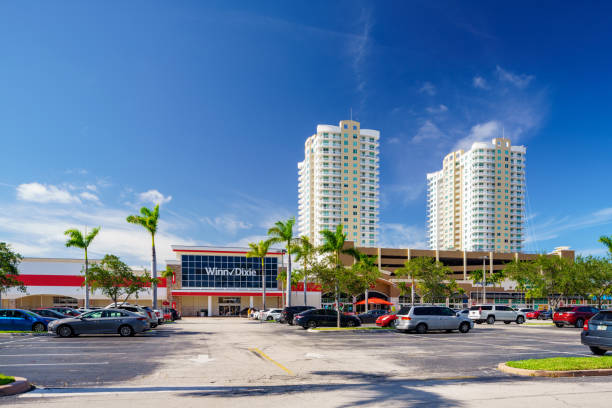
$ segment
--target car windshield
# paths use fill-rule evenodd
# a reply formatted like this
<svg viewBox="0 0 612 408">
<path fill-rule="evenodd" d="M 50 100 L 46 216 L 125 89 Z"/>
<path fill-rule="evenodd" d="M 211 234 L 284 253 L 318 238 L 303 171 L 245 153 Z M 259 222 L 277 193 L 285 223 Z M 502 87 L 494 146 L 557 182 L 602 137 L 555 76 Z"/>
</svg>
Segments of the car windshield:
<svg viewBox="0 0 612 408">
<path fill-rule="evenodd" d="M 474 310 L 472 311 L 476 310 L 476 311 L 480 309 L 480 306 L 473 306 L 468 310 Z"/>
<path fill-rule="evenodd" d="M 25 313 L 32 317 L 37 317 L 37 318 L 41 317 L 40 315 L 30 311 L 24 310 Z"/>
<path fill-rule="evenodd" d="M 560 307 L 556 310 L 559 312 L 568 312 L 573 310 L 575 308 L 571 307 Z"/>
</svg>

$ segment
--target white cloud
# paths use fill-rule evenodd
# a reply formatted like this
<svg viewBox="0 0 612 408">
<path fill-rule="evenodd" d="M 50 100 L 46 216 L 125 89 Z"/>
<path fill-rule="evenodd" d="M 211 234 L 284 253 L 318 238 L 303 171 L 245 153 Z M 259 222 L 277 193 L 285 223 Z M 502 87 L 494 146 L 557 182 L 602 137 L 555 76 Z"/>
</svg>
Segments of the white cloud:
<svg viewBox="0 0 612 408">
<path fill-rule="evenodd" d="M 486 80 L 483 77 L 479 76 L 475 76 L 473 79 L 473 86 L 476 88 L 484 89 L 488 89 L 489 87 Z"/>
<path fill-rule="evenodd" d="M 501 136 L 501 127 L 498 121 L 493 120 L 488 122 L 477 124 L 472 127 L 468 135 L 457 142 L 453 148 L 453 151 L 462 149 L 466 150 L 470 148 L 474 142 L 490 141 L 493 137 Z"/>
<path fill-rule="evenodd" d="M 419 143 L 423 141 L 428 141 L 435 140 L 440 138 L 444 135 L 437 126 L 431 121 L 427 120 L 419 129 L 416 135 L 411 139 L 412 143 Z"/>
<path fill-rule="evenodd" d="M 398 144 L 400 143 L 400 139 L 397 137 L 394 137 L 387 139 L 387 143 L 390 144 Z"/>
<path fill-rule="evenodd" d="M 409 225 L 398 223 L 380 223 L 381 239 L 379 244 L 381 247 L 392 248 L 404 248 L 427 249 L 428 247 L 425 230 L 418 226 Z"/>
<path fill-rule="evenodd" d="M 88 192 L 83 192 L 78 195 L 82 198 L 82 199 L 94 202 L 99 203 L 99 198 L 95 194 Z"/>
<path fill-rule="evenodd" d="M 106 208 L 95 206 L 83 211 L 77 207 L 69 208 L 48 207 L 43 205 L 29 204 L 30 205 L 0 206 L 0 234 L 24 256 L 35 257 L 47 256 L 54 257 L 80 258 L 82 254 L 79 250 L 65 247 L 64 230 L 71 228 L 85 229 L 101 225 L 101 231 L 92 243 L 89 249 L 90 256 L 98 258 L 110 253 L 120 256 L 124 261 L 132 265 L 141 264 L 149 267 L 151 254 L 151 241 L 149 233 L 141 227 L 126 222 L 127 210 Z M 165 213 L 159 223 L 159 227 L 156 237 L 156 246 L 159 264 L 168 259 L 176 259 L 170 247 L 171 244 L 196 245 L 193 240 L 171 233 L 181 227 L 181 223 Z"/>
<path fill-rule="evenodd" d="M 87 186 L 86 184 L 86 189 L 90 190 L 91 191 L 97 191 L 97 186 L 92 184 L 88 184 Z"/>
<path fill-rule="evenodd" d="M 217 230 L 221 232 L 228 233 L 234 235 L 238 230 L 245 229 L 250 229 L 253 225 L 237 219 L 237 217 L 233 215 L 223 215 L 212 218 L 208 217 L 203 218 L 203 221 L 211 226 Z"/>
<path fill-rule="evenodd" d="M 60 203 L 64 204 L 80 202 L 79 198 L 73 195 L 65 189 L 52 185 L 45 185 L 35 182 L 29 183 L 22 184 L 17 187 L 17 198 L 20 200 L 41 203 Z"/>
<path fill-rule="evenodd" d="M 533 75 L 521 74 L 515 74 L 509 71 L 505 70 L 498 65 L 496 68 L 496 73 L 498 77 L 501 81 L 508 82 L 519 88 L 523 89 L 523 88 L 527 87 L 530 82 L 535 78 Z"/>
<path fill-rule="evenodd" d="M 432 114 L 443 113 L 447 111 L 448 111 L 448 107 L 442 104 L 441 104 L 437 107 L 428 107 L 427 106 L 426 111 Z"/>
<path fill-rule="evenodd" d="M 153 189 L 154 190 L 149 190 L 138 195 L 140 202 L 149 202 L 155 205 L 158 204 L 164 204 L 172 200 L 172 196 L 165 196 L 157 190 Z"/>
<path fill-rule="evenodd" d="M 425 93 L 431 96 L 435 95 L 436 93 L 436 89 L 435 85 L 430 82 L 427 81 L 423 83 L 423 84 L 419 90 L 419 93 Z"/>
</svg>

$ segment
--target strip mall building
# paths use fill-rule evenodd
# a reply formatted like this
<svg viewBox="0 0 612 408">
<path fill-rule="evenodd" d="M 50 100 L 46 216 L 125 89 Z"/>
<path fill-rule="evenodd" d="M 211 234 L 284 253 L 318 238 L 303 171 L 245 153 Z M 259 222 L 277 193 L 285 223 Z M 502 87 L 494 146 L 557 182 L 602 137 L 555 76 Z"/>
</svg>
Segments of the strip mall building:
<svg viewBox="0 0 612 408">
<path fill-rule="evenodd" d="M 185 316 L 207 315 L 212 316 L 235 315 L 241 310 L 249 307 L 262 308 L 262 273 L 260 259 L 246 257 L 247 248 L 189 246 L 174 245 L 172 249 L 177 258 L 165 262 L 175 272 L 171 282 L 162 279 L 158 289 L 158 296 L 161 301 L 173 306 Z M 359 252 L 375 257 L 382 275 L 373 287 L 365 293 L 354 297 L 342 296 L 341 301 L 347 310 L 352 310 L 354 303 L 375 298 L 382 299 L 392 304 L 395 309 L 410 302 L 410 296 L 402 295 L 398 287 L 399 282 L 406 281 L 395 276 L 394 272 L 408 260 L 417 257 L 430 257 L 439 260 L 451 269 L 450 278 L 454 279 L 466 291 L 466 296 L 454 300 L 454 306 L 460 307 L 482 302 L 482 286 L 473 284 L 469 279 L 469 272 L 483 268 L 483 259 L 488 273 L 493 274 L 502 270 L 505 264 L 514 260 L 525 261 L 535 259 L 536 254 L 428 250 L 410 249 L 358 247 Z M 73 259 L 43 258 L 25 258 L 20 265 L 20 278 L 27 287 L 27 294 L 11 290 L 3 296 L 2 307 L 32 308 L 59 305 L 80 306 L 84 305 L 84 294 L 82 270 L 84 261 Z M 276 279 L 285 259 L 281 252 L 272 250 L 265 259 L 263 273 L 266 283 L 266 307 L 283 307 L 283 285 Z M 487 286 L 486 303 L 521 305 L 527 304 L 523 293 L 516 290 L 516 283 L 506 280 L 499 287 Z M 317 285 L 307 284 L 307 304 L 317 307 L 333 307 L 333 294 L 322 293 Z M 299 284 L 292 290 L 292 305 L 304 305 L 303 285 Z M 92 306 L 106 306 L 110 301 L 95 290 L 90 297 Z M 151 305 L 151 290 L 139 294 L 139 299 L 131 299 L 134 304 Z M 560 247 L 551 255 L 574 259 L 574 251 Z M 342 256 L 342 262 L 348 266 L 354 262 L 349 256 Z M 356 311 L 362 311 L 366 306 L 357 306 Z"/>
</svg>

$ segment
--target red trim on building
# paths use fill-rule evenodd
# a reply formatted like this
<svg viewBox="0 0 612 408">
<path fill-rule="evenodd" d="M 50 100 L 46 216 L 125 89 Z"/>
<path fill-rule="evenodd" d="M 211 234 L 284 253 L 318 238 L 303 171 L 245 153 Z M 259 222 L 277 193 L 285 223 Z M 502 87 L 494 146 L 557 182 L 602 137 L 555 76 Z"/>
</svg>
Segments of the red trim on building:
<svg viewBox="0 0 612 408">
<path fill-rule="evenodd" d="M 174 252 L 189 252 L 210 253 L 226 253 L 241 254 L 245 254 L 248 252 L 246 251 L 225 251 L 205 250 L 183 250 L 173 249 Z M 282 255 L 282 253 L 270 252 L 269 251 L 268 255 Z"/>
<path fill-rule="evenodd" d="M 249 292 L 179 292 L 173 291 L 171 296 L 247 296 L 262 297 L 262 292 L 257 293 Z M 266 293 L 266 297 L 281 297 L 283 293 Z"/>
<path fill-rule="evenodd" d="M 79 287 L 83 285 L 84 277 L 80 275 L 33 275 L 21 274 L 16 277 L 20 281 L 26 286 L 56 286 Z M 158 278 L 159 282 L 158 287 L 166 287 L 166 278 Z"/>
</svg>

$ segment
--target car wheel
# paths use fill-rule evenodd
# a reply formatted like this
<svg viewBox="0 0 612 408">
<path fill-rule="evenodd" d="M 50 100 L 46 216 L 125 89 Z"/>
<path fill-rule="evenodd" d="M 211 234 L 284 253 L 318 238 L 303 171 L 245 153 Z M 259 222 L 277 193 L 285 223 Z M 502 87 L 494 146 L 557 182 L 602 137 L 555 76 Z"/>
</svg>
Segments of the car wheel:
<svg viewBox="0 0 612 408">
<path fill-rule="evenodd" d="M 562 328 L 564 325 L 565 324 L 559 323 L 555 323 L 555 326 L 559 328 Z"/>
<path fill-rule="evenodd" d="M 347 320 L 346 327 L 355 327 L 356 325 L 356 324 L 353 320 L 349 320 L 348 322 Z"/>
<path fill-rule="evenodd" d="M 519 324 L 523 324 L 525 322 L 525 318 L 522 316 L 518 316 L 516 320 L 516 323 Z"/>
<path fill-rule="evenodd" d="M 47 329 L 45 329 L 45 325 L 43 323 L 37 322 L 32 327 L 32 331 L 35 332 L 43 332 Z"/>
<path fill-rule="evenodd" d="M 606 352 L 607 351 L 598 347 L 591 346 L 590 349 L 593 354 L 598 355 L 600 356 L 605 354 Z"/>
<path fill-rule="evenodd" d="M 124 326 L 119 327 L 119 334 L 123 337 L 133 336 L 134 335 L 134 331 L 131 326 L 127 325 L 122 325 Z"/>
<path fill-rule="evenodd" d="M 460 324 L 459 328 L 459 332 L 464 333 L 468 333 L 470 329 L 470 324 L 466 322 L 464 322 Z"/>
<path fill-rule="evenodd" d="M 487 324 L 489 324 L 490 325 L 495 323 L 495 317 L 493 316 L 488 316 L 486 320 Z"/>
<path fill-rule="evenodd" d="M 538 315 L 537 320 L 544 320 L 544 316 L 542 315 Z"/>
<path fill-rule="evenodd" d="M 393 328 L 396 328 L 398 323 L 397 324 L 397 320 L 392 320 L 394 321 L 391 321 L 389 325 Z"/>
<path fill-rule="evenodd" d="M 317 327 L 318 325 L 316 321 L 312 320 L 311 320 L 307 323 L 307 327 L 309 328 L 313 328 L 313 329 Z"/>
<path fill-rule="evenodd" d="M 294 324 L 292 320 L 288 320 L 287 323 L 288 325 L 292 326 Z"/>
<path fill-rule="evenodd" d="M 512 322 L 510 321 L 504 321 L 504 324 L 509 324 Z"/>
<path fill-rule="evenodd" d="M 268 316 L 266 320 L 268 321 L 272 321 L 273 319 L 273 317 L 272 316 Z"/>
<path fill-rule="evenodd" d="M 481 324 L 484 322 L 481 320 L 476 320 L 475 323 L 477 324 Z"/>
<path fill-rule="evenodd" d="M 57 330 L 57 334 L 61 337 L 65 337 L 63 338 L 70 337 L 73 335 L 73 331 L 71 327 L 66 325 L 62 325 L 64 326 L 60 326 Z"/>
<path fill-rule="evenodd" d="M 421 324 L 418 324 L 415 330 L 416 330 L 416 333 L 421 334 L 425 334 L 427 331 L 427 326 L 423 323 L 419 323 Z"/>
<path fill-rule="evenodd" d="M 153 323 L 151 323 L 150 326 L 152 329 L 158 326 L 156 325 L 158 324 Z"/>
</svg>

